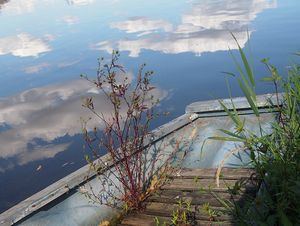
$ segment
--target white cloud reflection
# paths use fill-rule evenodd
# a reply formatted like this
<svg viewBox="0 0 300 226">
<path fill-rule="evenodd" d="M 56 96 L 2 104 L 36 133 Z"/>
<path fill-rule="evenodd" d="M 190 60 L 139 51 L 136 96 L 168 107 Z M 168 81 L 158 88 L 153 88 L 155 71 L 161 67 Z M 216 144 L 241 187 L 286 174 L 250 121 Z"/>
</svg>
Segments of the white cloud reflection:
<svg viewBox="0 0 300 226">
<path fill-rule="evenodd" d="M 81 61 L 79 58 L 78 60 L 68 61 L 64 61 L 57 64 L 59 65 L 56 65 L 60 68 L 62 68 L 69 67 L 75 65 Z"/>
<path fill-rule="evenodd" d="M 50 67 L 50 64 L 46 63 L 41 63 L 36 65 L 35 65 L 24 68 L 24 72 L 28 74 L 35 74 L 40 72 L 45 69 Z"/>
<path fill-rule="evenodd" d="M 10 1 L 8 0 L 0 0 L 0 10 L 3 6 L 4 5 Z"/>
<path fill-rule="evenodd" d="M 64 151 L 65 150 L 69 147 L 70 143 L 66 143 L 64 144 L 51 144 L 43 146 L 39 145 L 35 146 L 34 149 L 26 152 L 22 152 L 18 157 L 18 162 L 20 165 L 24 165 L 28 163 L 29 162 L 45 159 L 52 158 L 57 154 Z"/>
<path fill-rule="evenodd" d="M 94 2 L 94 0 L 67 0 L 67 3 L 71 5 L 76 5 L 78 6 L 87 5 Z"/>
<path fill-rule="evenodd" d="M 213 52 L 223 50 L 228 50 L 228 46 L 232 49 L 236 49 L 236 44 L 228 31 L 210 30 L 205 30 L 196 33 L 187 37 L 180 34 L 171 34 L 166 37 L 161 36 L 157 35 L 142 39 L 132 40 L 122 40 L 118 41 L 117 49 L 124 51 L 129 51 L 129 56 L 134 57 L 138 57 L 142 49 L 146 49 L 156 51 L 158 51 L 169 54 L 175 54 L 187 52 L 192 52 L 199 56 L 204 52 Z M 234 32 L 235 35 L 241 46 L 243 47 L 247 40 L 247 32 Z M 97 44 L 97 49 L 102 50 L 106 50 L 107 52 L 111 52 L 113 48 L 113 44 L 110 42 L 103 42 Z"/>
<path fill-rule="evenodd" d="M 0 38 L 0 55 L 11 54 L 15 56 L 22 57 L 37 57 L 42 53 L 48 52 L 52 50 L 46 41 L 42 39 L 34 37 L 31 35 L 27 33 L 20 33 L 19 35 Z"/>
<path fill-rule="evenodd" d="M 79 18 L 75 16 L 67 15 L 63 17 L 63 21 L 69 25 L 71 25 L 79 23 Z"/>
<path fill-rule="evenodd" d="M 257 14 L 268 8 L 272 8 L 276 7 L 276 0 L 233 0 L 219 1 L 204 0 L 200 1 L 195 1 L 192 8 L 190 12 L 182 16 L 182 24 L 192 24 L 193 26 L 200 27 L 207 29 L 230 29 L 243 28 L 243 26 L 247 25 L 256 18 Z"/>
<path fill-rule="evenodd" d="M 2 6 L 2 12 L 12 14 L 20 14 L 29 13 L 34 11 L 35 5 L 38 1 L 36 0 L 11 0 Z"/>
<path fill-rule="evenodd" d="M 213 52 L 223 50 L 228 50 L 228 48 L 236 49 L 236 44 L 229 33 L 230 30 L 234 33 L 240 45 L 243 47 L 248 40 L 247 29 L 251 22 L 256 18 L 257 14 L 266 9 L 276 7 L 276 0 L 244 0 L 246 1 L 233 0 L 221 1 L 199 0 L 193 1 L 191 9 L 188 13 L 183 14 L 181 18 L 181 23 L 173 26 L 168 22 L 160 20 L 153 20 L 142 17 L 120 22 L 115 22 L 111 24 L 111 28 L 117 28 L 128 33 L 138 33 L 135 38 L 130 39 L 128 38 L 119 40 L 115 42 L 111 41 L 102 41 L 94 45 L 95 49 L 111 52 L 112 49 L 117 49 L 121 51 L 129 51 L 129 56 L 134 57 L 138 57 L 142 49 L 157 51 L 174 54 L 178 53 L 191 52 L 200 55 L 205 52 Z M 163 30 L 164 31 L 153 35 L 153 31 Z M 142 32 L 143 36 L 141 39 L 138 32 Z M 248 34 L 251 35 L 251 30 Z"/>
<path fill-rule="evenodd" d="M 82 107 L 82 98 L 86 96 L 94 96 L 95 102 L 95 107 L 98 112 L 102 112 L 106 116 L 110 116 L 112 110 L 107 100 L 106 96 L 96 91 L 90 83 L 82 79 L 68 82 L 64 84 L 54 85 L 49 85 L 44 87 L 36 88 L 26 91 L 14 96 L 0 99 L 0 125 L 3 124 L 10 126 L 7 130 L 0 132 L 0 141 L 1 145 L 0 152 L 0 159 L 7 159 L 14 158 L 19 165 L 25 164 L 34 161 L 49 158 L 53 158 L 56 154 L 65 150 L 69 147 L 70 143 L 63 143 L 55 144 L 55 139 L 62 137 L 66 135 L 73 136 L 81 132 L 81 126 L 80 117 L 88 118 L 90 116 L 94 118 L 90 123 L 90 127 L 97 126 L 102 126 L 88 110 Z M 154 89 L 152 94 L 157 98 L 163 99 L 167 95 L 166 91 L 158 89 Z M 132 79 L 133 75 L 127 74 L 128 77 Z M 45 143 L 43 146 L 39 141 Z"/>
<path fill-rule="evenodd" d="M 159 30 L 164 30 L 165 32 L 169 32 L 173 29 L 172 24 L 163 20 L 151 20 L 145 17 L 133 17 L 128 20 L 119 22 L 113 22 L 109 25 L 113 28 L 120 29 L 118 30 L 123 30 L 127 33 L 133 33 L 142 32 L 145 34 L 147 34 L 151 32 Z"/>
</svg>

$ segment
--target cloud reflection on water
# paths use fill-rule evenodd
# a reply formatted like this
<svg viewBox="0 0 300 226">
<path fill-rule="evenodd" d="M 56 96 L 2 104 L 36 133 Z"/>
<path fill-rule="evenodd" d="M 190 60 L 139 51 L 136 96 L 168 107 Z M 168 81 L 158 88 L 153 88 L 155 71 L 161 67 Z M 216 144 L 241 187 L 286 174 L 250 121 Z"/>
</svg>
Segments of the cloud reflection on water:
<svg viewBox="0 0 300 226">
<path fill-rule="evenodd" d="M 118 49 L 121 51 L 129 51 L 129 56 L 134 57 L 138 57 L 142 49 L 157 51 L 174 54 L 188 52 L 192 52 L 198 55 L 205 52 L 213 52 L 222 50 L 235 49 L 236 44 L 229 33 L 229 30 L 233 32 L 242 47 L 244 46 L 248 39 L 247 29 L 251 22 L 256 18 L 257 14 L 266 9 L 276 7 L 276 1 L 260 0 L 246 0 L 242 2 L 238 0 L 218 1 L 212 1 L 193 1 L 190 11 L 182 15 L 181 19 L 181 23 L 175 26 L 166 21 L 160 20 L 153 20 L 149 18 L 142 17 L 132 18 L 125 21 L 111 23 L 110 27 L 123 30 L 127 33 L 137 33 L 135 38 L 128 38 L 115 41 L 102 41 L 94 45 L 95 49 L 108 51 L 109 52 L 113 49 Z M 165 30 L 155 35 L 154 33 L 159 30 Z M 139 37 L 143 34 L 143 38 Z M 248 34 L 251 35 L 251 30 Z"/>
<path fill-rule="evenodd" d="M 34 161 L 43 159 L 52 158 L 57 154 L 65 150 L 69 147 L 70 143 L 52 143 L 58 138 L 66 136 L 73 136 L 81 132 L 81 128 L 80 117 L 89 118 L 94 118 L 89 123 L 91 129 L 96 125 L 101 128 L 102 126 L 88 110 L 81 107 L 83 98 L 87 96 L 94 96 L 95 102 L 95 108 L 97 112 L 102 112 L 106 117 L 110 116 L 112 110 L 105 95 L 97 90 L 88 82 L 82 79 L 68 82 L 63 84 L 46 86 L 29 90 L 14 96 L 0 99 L 0 125 L 7 125 L 10 127 L 0 133 L 0 140 L 1 146 L 0 155 L 0 159 L 16 159 L 15 164 L 22 165 Z M 167 96 L 167 92 L 159 89 L 154 89 L 152 95 L 156 98 L 162 99 Z M 134 77 L 130 74 L 126 75 L 131 79 Z M 121 113 L 125 113 L 125 109 L 121 109 Z M 38 140 L 42 141 L 43 145 L 36 141 Z M 2 171 L 6 170 L 2 168 Z"/>
<path fill-rule="evenodd" d="M 50 67 L 50 64 L 46 63 L 41 63 L 36 65 L 35 65 L 24 68 L 24 72 L 28 74 L 34 74 L 39 73 L 43 70 Z"/>
<path fill-rule="evenodd" d="M 38 57 L 40 54 L 51 51 L 51 47 L 48 45 L 47 41 L 40 38 L 33 37 L 31 34 L 25 33 L 20 33 L 15 36 L 11 36 L 0 38 L 0 55 L 11 54 L 15 56 L 22 57 Z"/>
<path fill-rule="evenodd" d="M 83 5 L 87 5 L 94 2 L 94 0 L 66 0 L 68 4 L 73 5 L 81 6 Z"/>
<path fill-rule="evenodd" d="M 77 16 L 67 15 L 63 17 L 63 21 L 69 25 L 71 25 L 79 23 L 80 20 Z"/>
<path fill-rule="evenodd" d="M 35 0 L 12 0 L 8 1 L 5 1 L 3 2 L 8 4 L 5 4 L 1 7 L 0 7 L 2 11 L 3 12 L 11 14 L 19 14 L 30 13 L 34 11 L 35 7 L 35 4 L 39 1 Z"/>
<path fill-rule="evenodd" d="M 3 6 L 4 5 L 10 1 L 8 0 L 0 0 L 0 10 Z"/>
<path fill-rule="evenodd" d="M 244 1 L 236 0 L 220 0 L 214 1 L 208 0 L 195 1 L 192 8 L 190 12 L 183 15 L 182 18 L 182 24 L 192 24 L 193 26 L 200 27 L 207 29 L 218 29 L 222 30 L 227 29 L 240 29 L 245 30 L 245 25 L 249 25 L 251 21 L 253 21 L 259 13 L 266 9 L 273 8 L 277 6 L 276 0 L 242 0 Z"/>
<path fill-rule="evenodd" d="M 127 33 L 146 32 L 152 32 L 158 30 L 163 30 L 166 32 L 171 32 L 173 27 L 172 24 L 163 20 L 151 20 L 145 17 L 133 17 L 128 20 L 124 21 L 117 22 L 113 22 L 109 25 L 113 28 L 120 29 L 118 30 L 123 30 Z"/>
</svg>

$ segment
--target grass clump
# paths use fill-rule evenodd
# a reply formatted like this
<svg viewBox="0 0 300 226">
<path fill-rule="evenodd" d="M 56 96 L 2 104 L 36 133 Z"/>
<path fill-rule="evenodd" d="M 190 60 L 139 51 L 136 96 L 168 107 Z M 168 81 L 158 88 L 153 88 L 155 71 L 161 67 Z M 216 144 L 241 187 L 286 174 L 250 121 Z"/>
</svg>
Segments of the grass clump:
<svg viewBox="0 0 300 226">
<path fill-rule="evenodd" d="M 275 120 L 272 125 L 272 131 L 264 131 L 261 121 L 261 114 L 258 107 L 255 90 L 256 84 L 254 74 L 244 52 L 237 43 L 242 64 L 234 59 L 239 73 L 237 79 L 240 87 L 257 119 L 260 130 L 259 134 L 251 132 L 245 126 L 245 121 L 239 115 L 232 101 L 232 111 L 222 102 L 220 102 L 235 126 L 235 131 L 221 130 L 225 136 L 211 137 L 210 139 L 238 142 L 243 144 L 239 151 L 247 151 L 250 153 L 251 165 L 256 169 L 257 175 L 261 180 L 259 191 L 255 197 L 242 206 L 227 202 L 225 203 L 227 207 L 236 218 L 238 225 L 300 225 L 300 67 L 299 63 L 295 62 L 288 69 L 286 78 L 282 77 L 275 66 L 269 63 L 268 59 L 263 59 L 262 62 L 266 67 L 270 75 L 261 80 L 273 83 L 275 91 L 275 102 L 269 101 L 275 116 Z M 222 164 L 217 172 L 221 172 Z M 279 94 L 279 90 L 284 91 Z"/>
</svg>

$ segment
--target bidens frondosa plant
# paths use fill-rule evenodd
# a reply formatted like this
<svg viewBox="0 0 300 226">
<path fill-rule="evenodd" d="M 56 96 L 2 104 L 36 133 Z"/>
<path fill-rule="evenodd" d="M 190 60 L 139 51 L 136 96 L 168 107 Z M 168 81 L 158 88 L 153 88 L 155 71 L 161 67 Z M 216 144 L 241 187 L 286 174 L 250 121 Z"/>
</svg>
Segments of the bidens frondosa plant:
<svg viewBox="0 0 300 226">
<path fill-rule="evenodd" d="M 85 98 L 84 107 L 89 109 L 102 125 L 103 129 L 98 129 L 96 126 L 93 131 L 88 131 L 87 125 L 90 121 L 86 121 L 83 131 L 85 136 L 85 140 L 87 145 L 92 152 L 94 158 L 86 158 L 90 163 L 92 171 L 98 176 L 101 183 L 95 187 L 91 185 L 87 188 L 82 189 L 85 194 L 93 201 L 115 207 L 122 207 L 125 209 L 142 209 L 141 201 L 143 201 L 149 192 L 148 186 L 151 184 L 151 189 L 157 185 L 162 174 L 157 174 L 157 163 L 160 159 L 160 149 L 148 151 L 152 139 L 149 130 L 151 120 L 158 115 L 154 112 L 154 106 L 160 101 L 154 97 L 153 93 L 154 87 L 150 85 L 150 82 L 153 72 L 149 71 L 144 72 L 145 65 L 142 65 L 133 81 L 127 75 L 123 67 L 118 64 L 119 54 L 116 50 L 112 55 L 110 62 L 106 63 L 104 59 L 99 59 L 99 65 L 96 78 L 92 79 L 84 75 L 81 76 L 93 84 L 95 88 L 105 95 L 111 108 L 111 115 L 104 115 L 101 111 L 101 105 L 99 113 L 96 109 L 97 100 L 92 97 Z M 107 153 L 106 158 L 100 157 L 100 153 Z M 155 178 L 156 183 L 154 186 L 151 182 L 151 178 Z"/>
<path fill-rule="evenodd" d="M 295 63 L 287 69 L 287 78 L 282 77 L 275 66 L 271 65 L 267 59 L 261 60 L 266 67 L 270 75 L 261 80 L 274 83 L 275 98 L 275 102 L 269 104 L 270 108 L 270 112 L 273 112 L 275 119 L 272 125 L 272 131 L 264 131 L 260 121 L 261 114 L 257 105 L 255 86 L 254 74 L 250 65 L 242 49 L 237 43 L 242 63 L 240 65 L 236 59 L 235 62 L 239 73 L 238 82 L 253 112 L 257 119 L 260 134 L 254 133 L 245 127 L 245 122 L 240 115 L 232 102 L 232 111 L 220 102 L 235 126 L 235 131 L 221 130 L 225 136 L 211 137 L 211 139 L 239 142 L 239 144 L 243 144 L 239 150 L 232 150 L 232 154 L 242 151 L 246 151 L 250 153 L 251 160 L 250 165 L 255 168 L 257 175 L 261 182 L 258 193 L 255 198 L 249 199 L 241 206 L 228 200 L 221 200 L 222 202 L 235 217 L 238 225 L 300 225 L 300 67 L 298 63 Z M 223 162 L 218 169 L 218 175 L 221 171 Z M 278 92 L 283 89 L 283 93 Z"/>
</svg>

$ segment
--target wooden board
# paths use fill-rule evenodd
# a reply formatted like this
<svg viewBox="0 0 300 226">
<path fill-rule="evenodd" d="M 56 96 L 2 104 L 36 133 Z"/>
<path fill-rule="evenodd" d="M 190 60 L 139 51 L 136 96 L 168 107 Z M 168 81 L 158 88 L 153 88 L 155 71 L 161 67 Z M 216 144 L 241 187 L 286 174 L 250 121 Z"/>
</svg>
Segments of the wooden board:
<svg viewBox="0 0 300 226">
<path fill-rule="evenodd" d="M 143 214 L 131 214 L 124 219 L 120 225 L 121 226 L 156 226 L 155 219 L 156 218 L 151 215 Z M 220 221 L 214 222 L 202 220 L 196 220 L 197 224 L 197 226 L 221 226 L 219 225 L 226 226 L 230 226 L 235 225 L 230 222 L 226 221 Z M 171 218 L 169 217 L 157 217 L 158 220 L 161 226 L 165 222 L 170 222 Z"/>
<path fill-rule="evenodd" d="M 215 179 L 216 177 L 217 169 L 213 168 L 205 169 L 207 168 L 200 168 L 196 169 L 182 169 L 174 170 L 174 172 L 168 177 L 173 178 L 192 178 L 192 179 L 196 177 L 201 179 L 202 177 L 203 179 L 208 178 Z M 243 177 L 245 177 L 249 178 L 255 171 L 251 168 L 235 168 L 224 167 L 221 171 L 220 177 L 224 179 L 239 179 Z"/>
<path fill-rule="evenodd" d="M 192 220 L 194 225 L 235 225 L 235 220 L 230 214 L 219 200 L 228 200 L 233 201 L 239 205 L 243 205 L 245 199 L 253 198 L 258 187 L 259 181 L 255 176 L 255 171 L 252 169 L 240 168 L 242 169 L 232 168 L 223 168 L 220 181 L 220 187 L 217 187 L 215 177 L 216 169 L 180 169 L 176 170 L 170 175 L 168 175 L 169 181 L 145 201 L 145 210 L 140 213 L 131 213 L 123 219 L 121 225 L 141 226 L 156 225 L 155 219 L 159 221 L 161 226 L 165 221 L 167 225 L 171 225 L 171 220 L 174 213 L 182 208 L 180 202 L 185 201 L 190 203 L 190 208 L 189 213 L 193 215 Z M 242 189 L 235 194 L 230 189 L 242 183 Z M 209 213 L 208 210 L 209 209 L 214 214 Z"/>
</svg>

